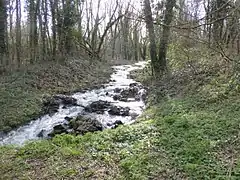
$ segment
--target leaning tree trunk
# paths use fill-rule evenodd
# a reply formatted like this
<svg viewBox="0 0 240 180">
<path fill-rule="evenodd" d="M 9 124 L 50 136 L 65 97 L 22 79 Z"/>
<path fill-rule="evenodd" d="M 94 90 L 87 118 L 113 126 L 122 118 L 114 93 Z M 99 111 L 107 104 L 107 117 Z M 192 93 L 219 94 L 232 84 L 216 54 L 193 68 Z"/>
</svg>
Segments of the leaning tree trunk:
<svg viewBox="0 0 240 180">
<path fill-rule="evenodd" d="M 158 55 L 160 67 L 160 72 L 157 72 L 157 74 L 161 74 L 165 71 L 167 70 L 167 64 L 166 57 L 168 42 L 170 34 L 170 27 L 169 25 L 171 24 L 173 16 L 173 7 L 175 6 L 176 0 L 167 0 L 166 5 L 165 13 L 164 22 L 163 30 L 161 36 L 159 50 Z"/>
</svg>

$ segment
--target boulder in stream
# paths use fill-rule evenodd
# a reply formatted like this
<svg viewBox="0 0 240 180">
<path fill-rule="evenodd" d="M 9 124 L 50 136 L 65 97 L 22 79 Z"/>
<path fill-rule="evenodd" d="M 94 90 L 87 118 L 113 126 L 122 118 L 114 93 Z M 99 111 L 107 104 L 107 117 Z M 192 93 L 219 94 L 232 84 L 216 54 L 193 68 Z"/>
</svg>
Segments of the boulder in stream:
<svg viewBox="0 0 240 180">
<path fill-rule="evenodd" d="M 57 95 L 53 96 L 53 99 L 58 102 L 60 102 L 60 104 L 62 104 L 66 106 L 76 106 L 77 104 L 77 99 L 74 98 L 70 96 L 62 95 Z"/>
<path fill-rule="evenodd" d="M 131 83 L 129 86 L 129 87 L 133 87 L 140 86 L 140 84 L 136 82 L 135 83 Z"/>
<path fill-rule="evenodd" d="M 132 88 L 125 89 L 119 94 L 124 98 L 135 98 L 135 97 L 138 93 L 139 89 L 136 87 L 130 87 Z"/>
<path fill-rule="evenodd" d="M 116 94 L 113 96 L 113 100 L 118 101 L 116 100 L 121 100 L 122 96 L 118 94 Z"/>
<path fill-rule="evenodd" d="M 123 122 L 120 120 L 116 120 L 118 121 L 115 121 L 112 128 L 114 129 L 115 128 L 120 127 L 118 126 L 123 125 Z"/>
<path fill-rule="evenodd" d="M 129 85 L 129 88 L 123 89 L 124 90 L 120 89 L 118 91 L 117 87 L 114 91 L 116 93 L 118 93 L 113 96 L 113 98 L 116 102 L 117 100 L 127 102 L 129 98 L 134 99 L 137 101 L 139 101 L 141 99 L 139 95 L 140 87 L 141 86 L 137 83 L 133 83 Z"/>
<path fill-rule="evenodd" d="M 82 134 L 82 135 L 88 132 L 102 131 L 103 129 L 103 127 L 101 123 L 95 119 L 93 119 L 86 117 L 82 116 L 78 116 L 76 119 L 72 120 L 71 120 L 69 124 L 70 128 L 72 128 L 74 133 L 77 134 Z"/>
<path fill-rule="evenodd" d="M 123 90 L 120 88 L 115 88 L 114 91 L 114 93 L 119 93 Z"/>
<path fill-rule="evenodd" d="M 43 112 L 46 114 L 52 115 L 57 112 L 58 112 L 59 107 L 62 103 L 65 106 L 76 106 L 77 104 L 77 99 L 74 98 L 70 96 L 62 95 L 57 95 L 50 97 L 48 96 L 43 98 Z"/>
<path fill-rule="evenodd" d="M 125 116 L 129 116 L 129 114 L 130 108 L 128 107 L 124 107 L 112 106 L 111 106 L 109 111 L 108 109 L 108 113 L 111 115 Z"/>
<path fill-rule="evenodd" d="M 87 112 L 91 113 L 94 112 L 100 114 L 104 113 L 104 111 L 106 111 L 111 105 L 111 103 L 107 101 L 104 101 L 100 100 L 98 101 L 92 102 L 90 105 L 86 106 L 84 110 Z"/>
<path fill-rule="evenodd" d="M 53 131 L 49 134 L 47 135 L 51 137 L 52 137 L 58 134 L 67 133 L 68 133 L 68 128 L 62 124 L 58 124 L 60 125 L 57 125 L 53 127 Z"/>
<path fill-rule="evenodd" d="M 69 121 L 73 119 L 73 117 L 69 117 L 67 116 L 63 118 L 67 121 Z"/>
<path fill-rule="evenodd" d="M 41 138 L 45 137 L 46 132 L 47 131 L 43 129 L 39 132 L 41 133 L 38 133 L 37 137 Z"/>
<path fill-rule="evenodd" d="M 144 88 L 142 89 L 138 92 L 138 97 L 140 98 L 144 101 L 146 101 L 148 93 L 148 91 Z"/>
<path fill-rule="evenodd" d="M 129 100 L 127 98 L 120 96 L 122 95 L 117 94 L 113 96 L 113 100 L 117 101 L 121 101 L 126 102 Z"/>
</svg>

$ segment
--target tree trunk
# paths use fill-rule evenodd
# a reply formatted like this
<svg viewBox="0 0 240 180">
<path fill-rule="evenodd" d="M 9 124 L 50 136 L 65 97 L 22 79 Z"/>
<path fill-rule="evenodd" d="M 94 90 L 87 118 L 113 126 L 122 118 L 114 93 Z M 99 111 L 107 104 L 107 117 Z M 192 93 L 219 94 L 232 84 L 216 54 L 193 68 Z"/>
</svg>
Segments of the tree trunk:
<svg viewBox="0 0 240 180">
<path fill-rule="evenodd" d="M 154 28 L 152 14 L 150 3 L 150 1 L 148 0 L 144 0 L 144 11 L 145 17 L 146 27 L 148 31 L 150 43 L 150 53 L 152 68 L 154 74 L 159 71 L 159 67 L 157 57 L 157 49 L 155 40 L 156 38 L 154 30 Z"/>
<path fill-rule="evenodd" d="M 5 0 L 1 0 L 0 3 L 0 64 L 4 64 L 4 58 L 6 50 L 6 39 L 5 34 L 6 36 L 5 32 L 6 24 L 5 25 L 6 11 Z"/>
<path fill-rule="evenodd" d="M 138 29 L 137 28 L 138 24 L 137 23 L 134 27 L 133 32 L 133 38 L 134 52 L 134 60 L 137 61 L 139 60 L 139 55 L 138 57 L 139 53 L 139 40 Z"/>
<path fill-rule="evenodd" d="M 213 39 L 215 43 L 216 43 L 222 40 L 223 31 L 224 23 L 224 19 L 221 18 L 225 16 L 227 12 L 226 13 L 226 8 L 225 1 L 223 0 L 216 0 L 218 1 L 213 1 L 212 7 L 212 11 L 217 11 L 213 14 L 213 18 L 212 21 L 216 21 L 213 24 L 213 29 L 212 27 L 213 33 L 213 38 L 215 39 Z M 222 8 L 221 9 L 221 10 L 218 9 Z"/>
<path fill-rule="evenodd" d="M 33 63 L 36 61 L 36 51 L 38 43 L 37 25 L 37 17 L 39 6 L 39 0 L 36 0 L 36 3 L 35 0 L 30 0 L 29 11 L 30 28 L 29 40 L 30 42 L 30 62 Z"/>
<path fill-rule="evenodd" d="M 20 67 L 22 62 L 21 59 L 21 7 L 20 0 L 16 0 L 16 50 L 17 64 L 18 68 Z"/>
<path fill-rule="evenodd" d="M 46 33 L 44 23 L 45 19 L 44 21 L 43 16 L 41 16 L 41 11 L 42 10 L 43 13 L 44 11 L 44 0 L 42 0 L 41 5 L 41 9 L 40 11 L 40 7 L 39 6 L 38 12 L 39 28 L 40 30 L 41 42 L 42 40 L 41 45 L 41 51 L 40 58 L 41 60 L 45 60 L 46 56 L 46 47 L 47 49 L 46 42 Z"/>
<path fill-rule="evenodd" d="M 115 58 L 116 44 L 117 34 L 118 22 L 117 22 L 114 28 L 114 32 L 111 33 L 113 33 L 112 36 L 112 42 L 113 40 L 112 45 L 112 49 L 111 56 L 113 60 Z"/>
<path fill-rule="evenodd" d="M 160 72 L 157 72 L 157 74 L 162 73 L 167 70 L 167 65 L 166 56 L 168 44 L 168 42 L 170 34 L 170 27 L 169 25 L 171 24 L 173 16 L 173 7 L 175 6 L 176 0 L 167 0 L 166 5 L 165 13 L 164 22 L 163 30 L 161 36 L 159 50 L 158 55 L 160 67 Z"/>
<path fill-rule="evenodd" d="M 140 54 L 143 61 L 147 60 L 146 59 L 147 49 L 147 45 L 146 47 L 145 41 L 143 45 L 142 43 L 140 49 L 139 47 L 140 51 Z"/>
<path fill-rule="evenodd" d="M 56 30 L 57 32 L 56 21 L 56 16 L 57 2 L 58 4 L 57 0 L 50 0 L 50 6 L 52 18 L 52 59 L 55 60 L 56 58 L 57 41 L 57 34 Z"/>
<path fill-rule="evenodd" d="M 240 54 L 240 34 L 238 34 L 237 41 L 237 53 Z"/>
</svg>

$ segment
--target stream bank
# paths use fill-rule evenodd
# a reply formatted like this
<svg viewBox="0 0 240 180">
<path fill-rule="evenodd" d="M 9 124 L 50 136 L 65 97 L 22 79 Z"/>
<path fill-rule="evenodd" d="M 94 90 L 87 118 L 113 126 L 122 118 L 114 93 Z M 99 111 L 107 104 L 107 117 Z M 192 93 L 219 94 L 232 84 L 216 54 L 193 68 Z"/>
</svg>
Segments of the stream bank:
<svg viewBox="0 0 240 180">
<path fill-rule="evenodd" d="M 109 62 L 98 62 L 98 61 L 90 63 L 90 60 L 86 58 L 70 59 L 70 57 L 67 61 L 58 63 L 49 61 L 40 64 L 30 65 L 26 68 L 0 76 L 0 110 L 1 108 L 0 117 L 1 117 L 0 124 L 0 135 L 17 128 L 22 125 L 30 122 L 30 120 L 37 118 L 43 114 L 42 110 L 43 98 L 45 95 L 50 96 L 57 94 L 72 94 L 73 92 L 77 92 L 81 90 L 95 88 L 108 81 L 112 72 L 111 65 Z"/>
<path fill-rule="evenodd" d="M 132 65 L 127 65 L 113 66 L 114 73 L 111 75 L 110 82 L 106 84 L 103 84 L 98 88 L 91 90 L 85 90 L 74 94 L 70 96 L 64 95 L 56 95 L 45 100 L 43 109 L 46 114 L 24 126 L 21 127 L 9 133 L 0 140 L 1 144 L 22 144 L 29 140 L 35 140 L 41 138 L 51 137 L 57 134 L 65 133 L 76 134 L 84 134 L 89 131 L 92 132 L 96 130 L 102 130 L 106 128 L 114 128 L 121 124 L 127 124 L 132 123 L 137 116 L 141 114 L 145 106 L 144 100 L 146 99 L 146 88 L 132 79 L 128 78 L 130 71 L 143 68 L 145 66 L 145 62 L 140 62 Z M 88 126 L 85 125 L 91 122 Z M 83 121 L 87 123 L 82 123 Z"/>
</svg>

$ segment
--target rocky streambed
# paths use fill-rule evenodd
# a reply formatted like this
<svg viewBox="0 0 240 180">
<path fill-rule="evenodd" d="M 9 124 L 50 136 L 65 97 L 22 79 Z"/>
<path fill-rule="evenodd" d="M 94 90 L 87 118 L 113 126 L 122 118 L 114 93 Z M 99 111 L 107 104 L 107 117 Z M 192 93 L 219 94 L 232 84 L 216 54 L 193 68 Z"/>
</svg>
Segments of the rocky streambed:
<svg viewBox="0 0 240 180">
<path fill-rule="evenodd" d="M 57 95 L 50 97 L 45 97 L 43 102 L 45 115 L 21 127 L 16 130 L 12 131 L 0 138 L 0 144 L 12 144 L 21 145 L 30 140 L 35 140 L 43 138 L 51 138 L 57 134 L 68 133 L 66 134 L 82 135 L 88 132 L 100 131 L 106 128 L 115 128 L 123 124 L 130 124 L 140 115 L 145 107 L 145 101 L 147 94 L 147 89 L 139 83 L 129 77 L 130 71 L 143 68 L 147 62 L 139 62 L 132 65 L 127 65 L 113 66 L 114 72 L 111 76 L 110 82 L 106 84 L 102 85 L 102 87 L 98 89 L 89 90 L 78 92 L 70 96 L 62 95 Z"/>
</svg>

